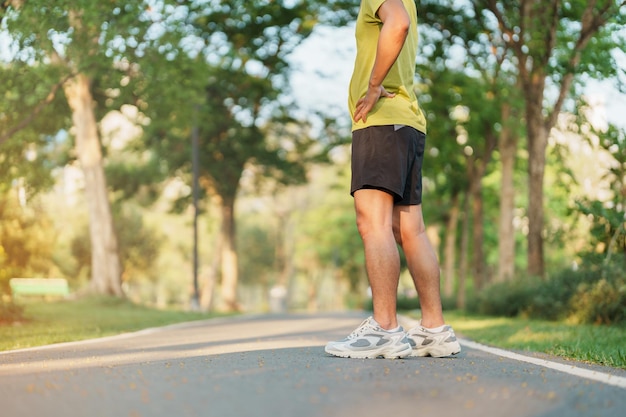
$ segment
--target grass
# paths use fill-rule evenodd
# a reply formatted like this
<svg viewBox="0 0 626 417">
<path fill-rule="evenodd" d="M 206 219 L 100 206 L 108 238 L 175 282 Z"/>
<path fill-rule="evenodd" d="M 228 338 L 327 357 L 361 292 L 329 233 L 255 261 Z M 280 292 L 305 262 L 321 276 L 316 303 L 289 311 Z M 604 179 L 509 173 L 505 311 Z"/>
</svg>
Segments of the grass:
<svg viewBox="0 0 626 417">
<path fill-rule="evenodd" d="M 545 353 L 571 360 L 602 365 L 617 368 L 626 369 L 626 325 L 586 325 L 518 318 L 489 317 L 469 314 L 456 311 L 445 312 L 446 321 L 453 326 L 458 335 L 483 344 L 514 350 Z"/>
<path fill-rule="evenodd" d="M 126 300 L 102 297 L 96 297 L 70 301 L 49 302 L 32 300 L 19 303 L 23 308 L 23 319 L 9 324 L 0 325 L 0 351 L 25 348 L 63 342 L 75 341 L 108 336 L 181 322 L 210 318 L 215 316 L 204 313 L 159 310 L 134 304 Z"/>
</svg>

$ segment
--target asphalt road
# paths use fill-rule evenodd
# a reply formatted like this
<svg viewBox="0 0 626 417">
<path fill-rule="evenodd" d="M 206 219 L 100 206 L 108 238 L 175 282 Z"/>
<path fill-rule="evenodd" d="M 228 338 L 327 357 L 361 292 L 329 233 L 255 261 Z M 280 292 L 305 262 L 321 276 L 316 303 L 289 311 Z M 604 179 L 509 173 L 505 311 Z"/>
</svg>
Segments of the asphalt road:
<svg viewBox="0 0 626 417">
<path fill-rule="evenodd" d="M 44 416 L 49 417 L 158 417 L 162 416 L 277 417 L 389 416 L 409 413 L 413 416 L 612 416 L 626 416 L 626 386 L 611 384 L 499 355 L 465 345 L 462 353 L 452 358 L 413 358 L 398 360 L 372 360 L 344 359 L 327 356 L 322 349 L 326 341 L 342 338 L 360 323 L 363 315 L 339 313 L 335 314 L 247 316 L 190 323 L 86 342 L 56 345 L 0 354 L 0 417 Z M 573 364 L 542 356 L 541 360 L 553 360 L 568 368 L 586 370 L 617 381 L 626 381 L 626 371 Z"/>
</svg>

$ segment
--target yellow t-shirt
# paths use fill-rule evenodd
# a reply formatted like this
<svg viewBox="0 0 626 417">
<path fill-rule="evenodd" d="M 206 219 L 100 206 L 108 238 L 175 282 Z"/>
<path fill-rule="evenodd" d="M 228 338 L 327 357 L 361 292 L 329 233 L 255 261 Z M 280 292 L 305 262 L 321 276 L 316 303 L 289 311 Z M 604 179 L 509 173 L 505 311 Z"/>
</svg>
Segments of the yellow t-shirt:
<svg viewBox="0 0 626 417">
<path fill-rule="evenodd" d="M 414 0 L 402 0 L 410 18 L 410 28 L 404 45 L 396 61 L 383 81 L 383 87 L 389 92 L 397 94 L 392 98 L 381 97 L 367 116 L 367 123 L 360 120 L 356 124 L 353 118 L 358 100 L 366 94 L 371 73 L 375 60 L 378 39 L 382 22 L 378 16 L 377 11 L 385 0 L 362 0 L 356 23 L 356 29 L 355 34 L 357 46 L 355 65 L 349 88 L 349 110 L 353 120 L 352 131 L 370 126 L 391 125 L 404 125 L 411 126 L 422 132 L 426 133 L 426 119 L 418 103 L 414 89 L 415 75 L 415 63 L 418 43 L 417 20 L 417 13 Z"/>
</svg>

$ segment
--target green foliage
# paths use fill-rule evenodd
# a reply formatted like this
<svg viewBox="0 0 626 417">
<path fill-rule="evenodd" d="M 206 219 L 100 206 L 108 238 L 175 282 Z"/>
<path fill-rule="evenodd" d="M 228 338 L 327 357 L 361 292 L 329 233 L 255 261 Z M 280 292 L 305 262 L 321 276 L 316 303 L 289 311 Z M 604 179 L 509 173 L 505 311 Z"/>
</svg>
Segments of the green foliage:
<svg viewBox="0 0 626 417">
<path fill-rule="evenodd" d="M 54 93 L 59 89 L 58 80 L 58 69 L 35 67 L 19 62 L 14 62 L 9 64 L 0 64 L 0 128 L 0 189 L 6 190 L 15 181 L 21 181 L 29 197 L 52 186 L 51 170 L 63 162 L 55 153 L 58 147 L 54 136 L 59 130 L 67 125 L 67 107 Z"/>
<path fill-rule="evenodd" d="M 521 313 L 529 317 L 539 318 L 551 320 L 556 320 L 565 318 L 570 312 L 570 302 L 575 295 L 581 283 L 594 281 L 598 278 L 595 273 L 588 271 L 574 271 L 568 268 L 554 274 L 545 280 L 530 279 L 528 303 L 526 306 L 522 306 Z"/>
<path fill-rule="evenodd" d="M 281 273 L 276 268 L 275 256 L 277 243 L 271 227 L 266 216 L 264 216 L 263 224 L 250 224 L 249 217 L 247 214 L 246 218 L 239 222 L 237 230 L 238 237 L 237 246 L 239 254 L 240 275 L 242 283 L 270 285 L 276 274 Z"/>
<path fill-rule="evenodd" d="M 570 302 L 570 320 L 579 323 L 610 324 L 626 322 L 626 272 L 626 254 L 613 259 L 610 265 L 604 267 L 601 271 L 601 277 L 591 282 L 584 282 L 580 284 Z"/>
<path fill-rule="evenodd" d="M 583 257 L 596 258 L 598 252 L 608 255 L 609 250 L 626 253 L 626 230 L 624 230 L 624 224 L 626 212 L 615 206 L 608 206 L 603 202 L 595 200 L 582 199 L 576 202 L 576 206 L 579 211 L 587 216 L 591 221 L 589 249 L 591 252 L 583 255 Z"/>
<path fill-rule="evenodd" d="M 577 270 L 564 269 L 544 280 L 532 277 L 518 278 L 510 282 L 496 283 L 485 288 L 468 307 L 468 311 L 482 314 L 511 317 L 520 316 L 550 320 L 563 320 L 567 319 L 580 323 L 610 324 L 626 322 L 626 276 L 623 271 L 626 267 L 626 257 L 616 257 L 609 266 L 584 265 Z"/>
<path fill-rule="evenodd" d="M 105 167 L 105 171 L 107 180 L 107 185 L 114 190 L 115 195 L 119 201 L 133 200 L 145 206 L 152 204 L 158 199 L 160 190 L 158 184 L 165 180 L 165 174 L 161 162 L 152 154 L 145 159 L 138 158 L 130 158 L 128 154 L 133 154 L 132 150 L 125 150 L 125 158 L 121 159 L 112 157 Z"/>
<path fill-rule="evenodd" d="M 420 304 L 418 297 L 410 297 L 399 295 L 396 302 L 396 307 L 399 312 L 405 312 L 420 309 Z M 368 311 L 373 311 L 373 306 L 372 299 L 368 298 L 364 304 L 362 308 Z"/>
<path fill-rule="evenodd" d="M 57 236 L 53 223 L 42 208 L 37 202 L 30 202 L 25 206 L 20 206 L 16 191 L 5 193 L 0 193 L 0 294 L 9 292 L 9 279 L 19 277 L 48 277 L 56 271 L 53 259 L 53 253 Z"/>
<path fill-rule="evenodd" d="M 292 115 L 295 107 L 287 94 L 287 56 L 310 32 L 309 21 L 316 20 L 317 5 L 306 3 L 289 5 L 282 1 L 257 3 L 232 0 L 217 4 L 187 2 L 187 24 L 173 30 L 171 35 L 180 37 L 176 60 L 161 59 L 162 65 L 141 67 L 145 82 L 137 85 L 137 93 L 153 104 L 142 109 L 151 120 L 144 141 L 166 165 L 168 173 L 188 175 L 191 169 L 191 126 L 197 127 L 199 138 L 199 158 L 201 185 L 208 191 L 218 194 L 225 201 L 233 201 L 238 191 L 240 178 L 247 164 L 254 166 L 254 172 L 261 178 L 270 178 L 282 184 L 295 184 L 305 182 L 305 167 L 310 161 L 314 144 L 307 121 L 295 120 Z M 195 39 L 194 48 L 183 46 L 183 39 Z M 160 59 L 154 52 L 145 59 Z"/>
<path fill-rule="evenodd" d="M 615 126 L 610 126 L 606 132 L 595 132 L 599 137 L 599 145 L 613 160 L 611 167 L 604 177 L 608 184 L 607 191 L 611 197 L 608 201 L 602 201 L 582 199 L 576 202 L 576 209 L 591 221 L 590 240 L 588 249 L 581 255 L 584 260 L 590 258 L 594 260 L 598 253 L 603 254 L 606 259 L 601 262 L 608 262 L 613 254 L 626 254 L 626 131 Z"/>
<path fill-rule="evenodd" d="M 154 261 L 157 259 L 160 249 L 164 241 L 164 237 L 159 234 L 152 228 L 144 222 L 141 211 L 129 205 L 125 205 L 116 217 L 116 231 L 118 239 L 120 254 L 124 267 L 123 280 L 127 282 L 139 281 L 141 279 L 155 282 L 158 278 L 158 271 L 156 270 Z"/>
<path fill-rule="evenodd" d="M 10 131 L 26 128 L 41 134 L 49 132 L 54 133 L 62 129 L 68 130 L 72 124 L 68 108 L 61 91 L 63 83 L 78 73 L 86 74 L 92 81 L 92 95 L 98 103 L 94 110 L 99 120 L 111 109 L 117 108 L 124 103 L 137 103 L 138 97 L 133 95 L 133 88 L 137 82 L 136 78 L 137 68 L 131 64 L 149 48 L 154 46 L 155 38 L 154 25 L 162 25 L 142 0 L 128 0 L 121 6 L 115 2 L 89 2 L 59 1 L 52 5 L 44 1 L 35 0 L 26 2 L 16 2 L 16 8 L 10 7 L 2 26 L 10 35 L 11 62 L 3 70 L 8 73 L 1 78 L 8 81 L 3 87 L 10 93 L 4 97 L 16 102 L 6 125 Z M 0 139 L 3 132 L 0 127 Z"/>
<path fill-rule="evenodd" d="M 515 317 L 526 311 L 532 300 L 539 283 L 538 279 L 523 277 L 525 278 L 518 278 L 509 282 L 495 283 L 487 286 L 478 293 L 473 300 L 468 300 L 467 307 L 468 311 L 488 315 L 498 315 L 508 317 Z"/>
</svg>

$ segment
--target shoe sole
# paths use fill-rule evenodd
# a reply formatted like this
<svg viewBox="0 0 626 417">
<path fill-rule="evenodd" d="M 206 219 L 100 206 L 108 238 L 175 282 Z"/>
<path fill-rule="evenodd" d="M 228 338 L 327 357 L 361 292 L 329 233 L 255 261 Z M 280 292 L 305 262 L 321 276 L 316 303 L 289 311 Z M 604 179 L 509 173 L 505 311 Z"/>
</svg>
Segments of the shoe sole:
<svg viewBox="0 0 626 417">
<path fill-rule="evenodd" d="M 458 354 L 461 350 L 460 346 L 457 342 L 455 346 L 438 346 L 430 347 L 423 349 L 414 349 L 411 353 L 410 357 L 425 357 L 429 356 L 437 358 L 452 356 Z"/>
<path fill-rule="evenodd" d="M 412 355 L 413 349 L 409 344 L 407 347 L 397 352 L 387 352 L 347 351 L 330 351 L 325 349 L 325 352 L 333 356 L 345 358 L 362 359 L 376 359 L 380 358 L 389 359 L 399 359 L 407 357 Z"/>
</svg>

